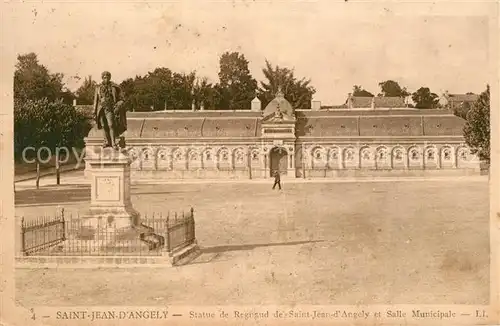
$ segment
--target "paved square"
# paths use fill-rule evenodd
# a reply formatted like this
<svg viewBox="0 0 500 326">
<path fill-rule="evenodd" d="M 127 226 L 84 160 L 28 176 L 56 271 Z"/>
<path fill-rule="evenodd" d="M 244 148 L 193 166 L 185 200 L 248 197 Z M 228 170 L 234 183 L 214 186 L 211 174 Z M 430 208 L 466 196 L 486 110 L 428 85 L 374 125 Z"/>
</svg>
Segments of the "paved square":
<svg viewBox="0 0 500 326">
<path fill-rule="evenodd" d="M 154 268 L 90 270 L 86 269 L 71 270 L 67 269 L 17 270 L 17 300 L 24 305 L 66 305 L 259 304 L 487 304 L 489 299 L 489 201 L 487 180 L 453 180 L 445 181 L 370 182 L 358 183 L 284 183 L 284 191 L 271 190 L 272 184 L 252 183 L 141 185 L 132 187 L 132 202 L 141 213 L 175 211 L 194 205 L 197 237 L 204 253 L 192 264 L 176 268 Z M 81 210 L 87 206 L 89 199 L 89 186 L 43 187 L 39 190 L 19 190 L 16 194 L 16 215 L 28 217 L 53 212 L 57 204 L 63 204 L 68 212 Z"/>
</svg>

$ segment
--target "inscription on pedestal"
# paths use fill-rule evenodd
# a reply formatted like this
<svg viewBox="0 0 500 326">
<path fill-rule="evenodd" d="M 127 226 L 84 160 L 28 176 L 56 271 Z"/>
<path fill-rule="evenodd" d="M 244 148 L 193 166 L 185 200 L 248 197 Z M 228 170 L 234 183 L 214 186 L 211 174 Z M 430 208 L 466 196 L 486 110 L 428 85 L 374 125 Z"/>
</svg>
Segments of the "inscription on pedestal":
<svg viewBox="0 0 500 326">
<path fill-rule="evenodd" d="M 101 201 L 120 201 L 120 190 L 119 177 L 96 177 L 96 200 Z"/>
</svg>

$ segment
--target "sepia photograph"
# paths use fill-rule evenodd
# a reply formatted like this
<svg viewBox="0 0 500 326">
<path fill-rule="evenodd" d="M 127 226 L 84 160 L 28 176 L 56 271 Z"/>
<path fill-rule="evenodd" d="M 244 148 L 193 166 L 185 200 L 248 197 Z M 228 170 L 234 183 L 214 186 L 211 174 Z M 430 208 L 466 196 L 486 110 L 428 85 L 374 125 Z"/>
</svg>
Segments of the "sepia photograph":
<svg viewBox="0 0 500 326">
<path fill-rule="evenodd" d="M 489 325 L 498 324 L 498 227 L 498 120 L 498 111 L 489 108 L 498 104 L 498 3 L 494 1 L 463 2 L 271 1 L 190 1 L 158 2 L 24 2 L 3 4 L 2 41 L 2 116 L 2 252 L 3 288 L 2 321 L 6 325 L 228 324 L 233 325 L 391 324 Z"/>
</svg>

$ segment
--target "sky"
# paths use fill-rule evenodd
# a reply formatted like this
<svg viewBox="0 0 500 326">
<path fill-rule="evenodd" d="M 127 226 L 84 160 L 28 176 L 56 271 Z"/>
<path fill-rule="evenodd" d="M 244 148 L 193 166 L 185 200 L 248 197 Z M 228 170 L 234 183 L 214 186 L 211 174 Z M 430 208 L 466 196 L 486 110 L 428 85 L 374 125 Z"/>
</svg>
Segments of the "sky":
<svg viewBox="0 0 500 326">
<path fill-rule="evenodd" d="M 357 3 L 338 1 L 261 2 L 257 1 L 186 1 L 180 2 L 159 3 L 129 2 L 44 3 L 40 4 L 27 3 L 12 5 L 4 14 L 8 21 L 3 26 L 13 26 L 12 32 L 4 33 L 4 52 L 15 62 L 15 55 L 31 52 L 37 53 L 40 63 L 46 65 L 50 71 L 64 73 L 67 87 L 74 91 L 90 75 L 99 80 L 102 70 L 109 70 L 115 82 L 137 75 L 143 75 L 157 67 L 166 67 L 179 72 L 188 72 L 193 70 L 215 82 L 217 78 L 219 56 L 226 51 L 237 51 L 247 56 L 251 73 L 258 81 L 263 80 L 262 69 L 267 58 L 272 64 L 293 68 L 297 77 L 308 77 L 317 91 L 314 97 L 325 105 L 343 103 L 354 85 L 361 85 L 371 93 L 379 93 L 379 81 L 393 79 L 412 92 L 424 85 L 439 94 L 447 90 L 451 93 L 482 92 L 489 81 L 489 25 L 486 6 L 468 4 L 449 6 L 416 5 L 367 2 Z"/>
</svg>

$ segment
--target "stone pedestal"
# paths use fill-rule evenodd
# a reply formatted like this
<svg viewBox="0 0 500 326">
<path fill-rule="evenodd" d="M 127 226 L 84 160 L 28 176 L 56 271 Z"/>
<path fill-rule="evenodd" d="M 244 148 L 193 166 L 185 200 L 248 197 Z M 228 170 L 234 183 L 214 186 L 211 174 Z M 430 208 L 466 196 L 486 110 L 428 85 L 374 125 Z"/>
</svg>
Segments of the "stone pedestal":
<svg viewBox="0 0 500 326">
<path fill-rule="evenodd" d="M 89 210 L 84 217 L 87 221 L 104 217 L 113 219 L 113 224 L 117 227 L 127 227 L 139 225 L 139 213 L 132 206 L 130 198 L 130 168 L 131 160 L 125 152 L 114 150 L 110 148 L 104 149 L 97 149 L 86 156 L 86 162 L 89 167 L 91 186 L 91 197 Z"/>
<path fill-rule="evenodd" d="M 90 205 L 87 211 L 80 215 L 80 219 L 76 221 L 67 221 L 70 231 L 67 235 L 67 240 L 61 250 L 71 255 L 84 256 L 151 256 L 160 257 L 163 262 L 167 262 L 172 265 L 183 264 L 195 258 L 200 252 L 195 238 L 188 241 L 179 247 L 171 248 L 170 235 L 172 229 L 177 233 L 184 230 L 177 228 L 168 229 L 168 220 L 150 226 L 142 224 L 140 214 L 134 208 L 131 201 L 130 186 L 130 167 L 132 160 L 125 150 L 115 150 L 111 148 L 95 148 L 88 150 L 85 157 L 88 175 L 91 185 L 91 194 Z M 194 227 L 194 223 L 185 225 L 186 234 Z M 160 235 L 156 234 L 154 227 L 159 227 Z M 166 229 L 160 227 L 165 223 Z"/>
<path fill-rule="evenodd" d="M 83 246 L 91 247 L 95 250 L 113 250 L 122 251 L 118 248 L 127 247 L 127 251 L 134 252 L 134 247 L 138 250 L 149 248 L 148 243 L 140 240 L 146 237 L 150 238 L 154 236 L 153 230 L 141 225 L 139 213 L 133 208 L 130 198 L 130 168 L 131 160 L 125 151 L 108 148 L 97 148 L 92 151 L 87 152 L 86 159 L 89 169 L 89 174 L 91 185 L 91 196 L 90 207 L 81 217 L 79 229 L 75 238 L 86 242 L 91 241 L 92 243 L 82 243 Z"/>
</svg>

